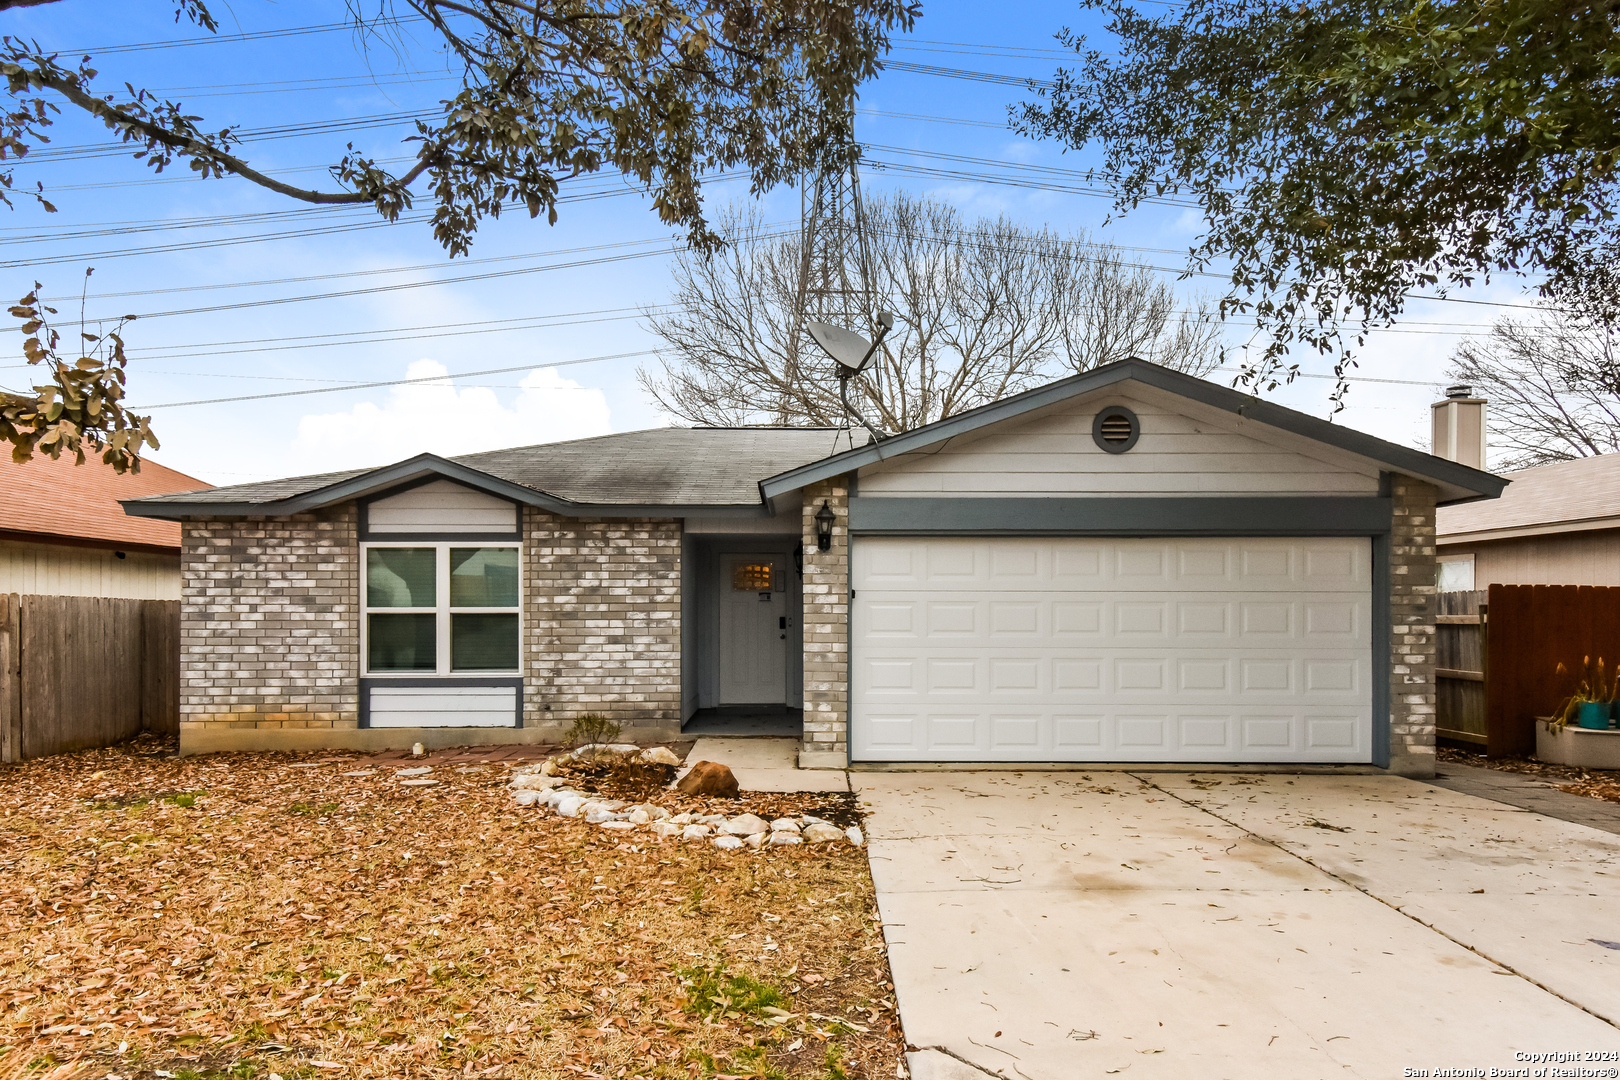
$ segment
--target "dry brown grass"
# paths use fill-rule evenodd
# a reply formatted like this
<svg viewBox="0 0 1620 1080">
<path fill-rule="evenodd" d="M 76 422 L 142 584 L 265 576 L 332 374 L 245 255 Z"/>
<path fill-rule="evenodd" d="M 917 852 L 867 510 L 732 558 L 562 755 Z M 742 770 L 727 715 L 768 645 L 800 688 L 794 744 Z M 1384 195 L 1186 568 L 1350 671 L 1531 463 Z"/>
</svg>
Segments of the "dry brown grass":
<svg viewBox="0 0 1620 1080">
<path fill-rule="evenodd" d="M 0 1078 L 206 1077 L 718 1077 L 893 1077 L 902 1048 L 864 852 L 851 847 L 786 848 L 738 854 L 607 831 L 513 806 L 500 768 L 435 771 L 438 787 L 400 788 L 387 768 L 374 777 L 344 777 L 353 756 L 265 754 L 172 759 L 121 747 L 0 768 Z M 826 806 L 826 797 L 780 796 L 742 802 L 761 813 Z"/>
</svg>

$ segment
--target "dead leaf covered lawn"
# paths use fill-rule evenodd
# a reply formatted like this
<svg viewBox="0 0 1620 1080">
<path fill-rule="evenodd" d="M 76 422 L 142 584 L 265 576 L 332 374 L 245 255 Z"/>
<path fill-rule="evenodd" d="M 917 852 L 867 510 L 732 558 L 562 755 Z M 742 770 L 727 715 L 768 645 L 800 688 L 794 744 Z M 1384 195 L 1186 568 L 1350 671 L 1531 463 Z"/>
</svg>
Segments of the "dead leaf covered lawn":
<svg viewBox="0 0 1620 1080">
<path fill-rule="evenodd" d="M 0 766 L 0 1078 L 362 1077 L 894 1077 L 902 1047 L 864 851 L 841 844 L 727 854 L 706 845 L 618 837 L 594 826 L 513 806 L 502 768 L 435 769 L 436 786 L 402 787 L 389 768 L 353 777 L 355 755 L 231 754 L 174 760 L 125 747 Z M 743 807 L 765 814 L 825 804 L 825 795 L 743 799 Z"/>
</svg>

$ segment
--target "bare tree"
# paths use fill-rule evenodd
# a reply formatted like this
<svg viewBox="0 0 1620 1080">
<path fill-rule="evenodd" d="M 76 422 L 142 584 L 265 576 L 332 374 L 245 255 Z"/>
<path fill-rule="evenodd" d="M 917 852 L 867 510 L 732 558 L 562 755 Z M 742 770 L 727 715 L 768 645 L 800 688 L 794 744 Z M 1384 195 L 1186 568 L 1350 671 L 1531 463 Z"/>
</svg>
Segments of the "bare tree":
<svg viewBox="0 0 1620 1080">
<path fill-rule="evenodd" d="M 859 410 L 887 432 L 905 431 L 983 405 L 1056 377 L 1135 355 L 1200 375 L 1216 365 L 1219 325 L 1205 308 L 1180 313 L 1174 293 L 1148 269 L 1130 266 L 1117 249 L 1047 230 L 1026 231 L 1005 218 L 966 221 L 957 209 L 939 199 L 898 194 L 870 197 L 866 205 L 878 306 L 891 307 L 897 322 L 867 372 L 849 387 Z M 752 203 L 721 210 L 715 221 L 728 246 L 712 257 L 693 250 L 677 251 L 672 312 L 648 316 L 663 343 L 658 370 L 641 370 L 640 382 L 667 413 L 694 424 L 730 425 L 760 421 L 836 425 L 844 420 L 834 362 L 794 334 L 803 241 L 797 227 L 770 227 Z"/>
<path fill-rule="evenodd" d="M 1530 320 L 1501 319 L 1484 339 L 1466 339 L 1453 354 L 1447 377 L 1468 384 L 1490 401 L 1492 442 L 1501 454 L 1495 468 L 1516 469 L 1620 451 L 1620 358 L 1616 348 L 1615 331 L 1594 320 L 1547 311 Z"/>
</svg>

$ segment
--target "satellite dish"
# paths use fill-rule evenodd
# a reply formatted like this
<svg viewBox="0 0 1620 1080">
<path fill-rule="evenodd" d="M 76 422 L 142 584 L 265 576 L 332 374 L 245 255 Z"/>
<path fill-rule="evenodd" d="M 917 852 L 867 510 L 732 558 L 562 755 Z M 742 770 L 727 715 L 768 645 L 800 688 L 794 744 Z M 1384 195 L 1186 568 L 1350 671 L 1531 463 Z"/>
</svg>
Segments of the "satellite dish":
<svg viewBox="0 0 1620 1080">
<path fill-rule="evenodd" d="M 866 364 L 873 352 L 873 345 L 859 334 L 843 328 L 815 321 L 808 321 L 806 325 L 807 330 L 818 345 L 845 370 L 841 375 L 852 375 L 858 373 Z"/>
</svg>

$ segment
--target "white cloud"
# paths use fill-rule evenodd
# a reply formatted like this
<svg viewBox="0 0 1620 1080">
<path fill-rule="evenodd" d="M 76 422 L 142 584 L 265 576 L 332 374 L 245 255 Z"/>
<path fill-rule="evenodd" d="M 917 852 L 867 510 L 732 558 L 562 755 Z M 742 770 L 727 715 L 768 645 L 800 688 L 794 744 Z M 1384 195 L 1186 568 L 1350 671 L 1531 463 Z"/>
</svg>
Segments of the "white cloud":
<svg viewBox="0 0 1620 1080">
<path fill-rule="evenodd" d="M 282 476 L 386 464 L 427 451 L 445 456 L 607 434 L 612 431 L 607 401 L 601 390 L 583 386 L 558 374 L 554 368 L 536 368 L 519 381 L 520 392 L 508 408 L 493 389 L 485 386 L 458 387 L 438 360 L 419 359 L 408 366 L 406 378 L 426 381 L 391 387 L 383 403 L 363 402 L 344 412 L 302 416 Z"/>
</svg>

